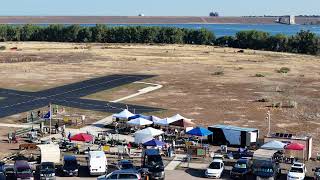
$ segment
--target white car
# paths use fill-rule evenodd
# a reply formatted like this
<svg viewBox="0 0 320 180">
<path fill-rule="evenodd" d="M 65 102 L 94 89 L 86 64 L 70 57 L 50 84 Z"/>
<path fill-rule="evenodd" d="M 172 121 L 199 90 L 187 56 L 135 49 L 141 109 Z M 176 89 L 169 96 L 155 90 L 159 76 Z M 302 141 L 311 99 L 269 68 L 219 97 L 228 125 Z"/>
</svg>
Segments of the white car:
<svg viewBox="0 0 320 180">
<path fill-rule="evenodd" d="M 306 173 L 306 169 L 305 164 L 296 162 L 291 166 L 291 168 L 287 176 L 287 180 L 301 180 L 305 179 Z"/>
<path fill-rule="evenodd" d="M 224 170 L 224 164 L 222 160 L 220 159 L 214 159 L 213 161 L 206 170 L 205 172 L 205 176 L 209 178 L 219 178 L 221 177 Z"/>
</svg>

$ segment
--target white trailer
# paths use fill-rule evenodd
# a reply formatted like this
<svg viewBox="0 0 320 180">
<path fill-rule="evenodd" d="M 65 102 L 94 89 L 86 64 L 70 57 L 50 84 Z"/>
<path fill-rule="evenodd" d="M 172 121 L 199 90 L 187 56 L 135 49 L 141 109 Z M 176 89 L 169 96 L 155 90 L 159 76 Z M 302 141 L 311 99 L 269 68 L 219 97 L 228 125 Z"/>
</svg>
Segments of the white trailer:
<svg viewBox="0 0 320 180">
<path fill-rule="evenodd" d="M 90 175 L 104 175 L 107 171 L 107 159 L 104 152 L 102 151 L 89 151 L 87 161 L 88 166 L 90 173 Z"/>
</svg>

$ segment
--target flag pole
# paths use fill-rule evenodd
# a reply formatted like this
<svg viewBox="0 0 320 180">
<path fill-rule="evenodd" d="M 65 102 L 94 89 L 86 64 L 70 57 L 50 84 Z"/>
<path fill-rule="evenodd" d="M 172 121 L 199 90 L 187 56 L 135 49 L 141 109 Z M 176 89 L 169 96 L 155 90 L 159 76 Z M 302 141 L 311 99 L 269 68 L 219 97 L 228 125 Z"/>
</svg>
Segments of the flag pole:
<svg viewBox="0 0 320 180">
<path fill-rule="evenodd" d="M 52 131 L 51 127 L 52 123 L 51 125 L 52 121 L 52 115 L 51 106 L 51 102 L 49 105 L 49 131 L 51 136 L 51 131 Z"/>
</svg>

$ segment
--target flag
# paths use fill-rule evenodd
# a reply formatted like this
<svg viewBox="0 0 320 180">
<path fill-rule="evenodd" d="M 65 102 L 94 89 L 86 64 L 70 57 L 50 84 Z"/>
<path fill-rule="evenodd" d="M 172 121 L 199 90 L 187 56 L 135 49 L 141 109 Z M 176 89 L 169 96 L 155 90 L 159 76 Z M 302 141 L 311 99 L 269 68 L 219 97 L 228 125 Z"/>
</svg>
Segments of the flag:
<svg viewBox="0 0 320 180">
<path fill-rule="evenodd" d="M 45 117 L 42 118 L 46 119 L 50 119 L 51 117 L 51 111 L 47 111 L 49 112 L 43 116 Z"/>
</svg>

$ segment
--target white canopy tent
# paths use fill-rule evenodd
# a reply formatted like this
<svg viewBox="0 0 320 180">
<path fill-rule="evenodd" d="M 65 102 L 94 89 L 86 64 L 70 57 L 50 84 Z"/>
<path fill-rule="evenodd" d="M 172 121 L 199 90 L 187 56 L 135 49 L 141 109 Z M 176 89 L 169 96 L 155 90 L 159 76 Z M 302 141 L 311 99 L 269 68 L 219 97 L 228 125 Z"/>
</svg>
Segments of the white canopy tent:
<svg viewBox="0 0 320 180">
<path fill-rule="evenodd" d="M 270 141 L 261 146 L 261 149 L 276 150 L 284 150 L 284 148 L 286 145 L 286 144 L 276 140 L 271 140 L 273 141 Z"/>
<path fill-rule="evenodd" d="M 184 117 L 179 114 L 177 114 L 169 118 L 175 121 L 182 120 L 183 119 L 188 120 L 192 120 L 188 118 L 186 118 Z"/>
<path fill-rule="evenodd" d="M 39 147 L 41 156 L 41 162 L 52 162 L 58 164 L 60 163 L 60 152 L 59 145 L 57 144 L 42 144 L 40 145 L 36 145 Z"/>
<path fill-rule="evenodd" d="M 134 139 L 135 143 L 140 144 L 148 141 L 153 139 L 156 136 L 162 135 L 164 132 L 161 130 L 155 129 L 151 127 L 149 127 L 142 130 L 138 131 L 134 134 Z"/>
<path fill-rule="evenodd" d="M 179 121 L 174 119 L 168 118 L 164 118 L 166 119 L 161 119 L 157 121 L 154 121 L 154 124 L 162 126 L 167 126 L 171 123 L 174 123 L 172 122 Z"/>
<path fill-rule="evenodd" d="M 127 124 L 134 126 L 142 126 L 149 125 L 153 124 L 153 122 L 143 118 L 135 118 L 137 119 L 133 119 L 127 122 Z"/>
<path fill-rule="evenodd" d="M 120 112 L 121 113 L 115 114 L 113 116 L 114 118 L 125 119 L 129 119 L 127 118 L 131 117 L 135 115 L 126 109 Z"/>
<path fill-rule="evenodd" d="M 162 119 L 156 116 L 151 116 L 151 120 L 154 122 L 156 122 Z"/>
</svg>

